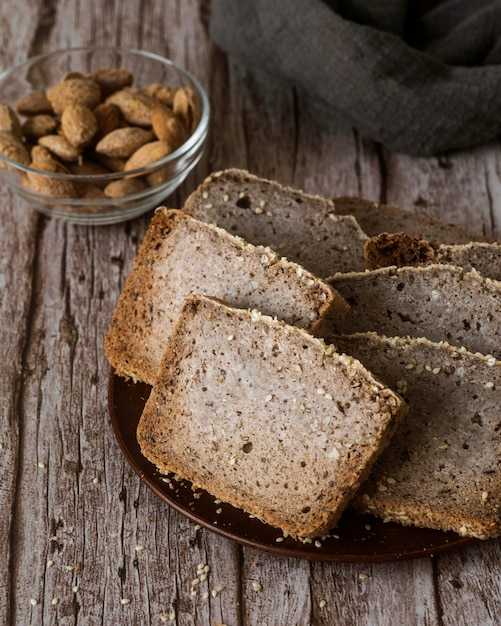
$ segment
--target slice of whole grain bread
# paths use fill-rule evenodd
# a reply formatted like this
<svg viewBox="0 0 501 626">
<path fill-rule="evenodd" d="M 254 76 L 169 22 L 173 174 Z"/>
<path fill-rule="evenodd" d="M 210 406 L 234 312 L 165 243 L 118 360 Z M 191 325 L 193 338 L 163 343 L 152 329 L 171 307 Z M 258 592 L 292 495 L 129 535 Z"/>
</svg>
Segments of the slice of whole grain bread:
<svg viewBox="0 0 501 626">
<path fill-rule="evenodd" d="M 447 341 L 456 346 L 463 346 L 473 352 L 480 352 L 501 358 L 501 283 L 487 278 L 475 271 L 468 271 L 453 265 L 432 264 L 420 267 L 389 267 L 358 273 L 337 274 L 327 280 L 344 296 L 351 308 L 345 318 L 334 323 L 332 332 L 345 335 L 354 332 L 373 331 L 392 336 L 426 337 L 433 341 Z"/>
<path fill-rule="evenodd" d="M 501 279 L 501 243 L 472 242 L 467 244 L 435 244 L 416 235 L 402 232 L 397 233 L 382 233 L 368 239 L 364 247 L 364 253 L 367 269 L 377 269 L 381 267 L 410 265 L 417 266 L 432 263 L 450 264 L 460 266 L 467 270 L 474 269 L 485 276 L 500 281 Z"/>
<path fill-rule="evenodd" d="M 324 281 L 311 274 L 300 266 L 279 257 L 270 248 L 254 246 L 213 225 L 206 224 L 178 210 L 163 207 L 157 209 L 137 255 L 117 304 L 105 341 L 105 347 L 110 362 L 118 375 L 130 377 L 152 384 L 162 357 L 166 341 L 176 321 L 186 295 L 192 291 L 200 292 L 223 298 L 235 306 L 258 308 L 264 312 L 306 329 L 315 334 L 322 334 L 322 328 L 334 319 L 345 314 L 348 308 L 344 300 Z"/>
<path fill-rule="evenodd" d="M 324 277 L 339 271 L 360 271 L 364 269 L 363 246 L 367 237 L 353 217 L 348 215 L 337 215 L 332 201 L 300 191 L 252 174 L 245 170 L 233 168 L 211 174 L 187 199 L 183 208 L 188 213 L 201 220 L 216 224 L 256 245 L 267 245 L 281 255 L 301 264 L 316 275 Z"/>
<path fill-rule="evenodd" d="M 314 537 L 326 533 L 334 524 L 406 413 L 407 408 L 398 395 L 382 384 L 355 359 L 340 354 L 303 330 L 254 311 L 231 308 L 212 298 L 191 294 L 187 299 L 169 341 L 151 394 L 139 422 L 137 436 L 143 454 L 164 473 L 172 472 L 221 499 L 296 537 Z"/>
<path fill-rule="evenodd" d="M 463 244 L 475 241 L 489 241 L 488 237 L 480 233 L 472 232 L 465 228 L 447 223 L 437 218 L 415 213 L 399 207 L 372 201 L 363 198 L 346 196 L 333 199 L 336 213 L 343 215 L 352 215 L 357 221 L 365 233 L 370 237 L 374 236 L 383 232 L 405 232 L 418 235 L 435 243 L 454 244 Z"/>
<path fill-rule="evenodd" d="M 361 360 L 364 365 L 402 395 L 409 405 L 408 415 L 375 465 L 368 480 L 364 483 L 352 502 L 354 508 L 397 522 L 455 532 L 484 539 L 501 535 L 501 362 L 442 343 L 433 343 L 425 339 L 391 338 L 379 336 L 373 332 L 333 338 L 337 348 Z"/>
</svg>

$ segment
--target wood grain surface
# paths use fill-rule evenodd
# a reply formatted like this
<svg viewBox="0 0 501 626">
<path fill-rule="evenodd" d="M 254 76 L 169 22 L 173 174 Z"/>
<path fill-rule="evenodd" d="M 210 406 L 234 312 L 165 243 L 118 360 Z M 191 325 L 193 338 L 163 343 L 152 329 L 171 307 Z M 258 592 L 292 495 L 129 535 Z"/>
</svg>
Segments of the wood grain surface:
<svg viewBox="0 0 501 626">
<path fill-rule="evenodd" d="M 238 545 L 198 527 L 162 503 L 129 468 L 113 434 L 107 408 L 108 365 L 102 341 L 118 296 L 152 214 L 116 226 L 75 226 L 37 214 L 2 184 L 0 188 L 0 347 L 3 353 L 0 362 L 0 625 L 166 624 L 212 626 L 366 625 L 493 626 L 501 623 L 501 541 L 477 542 L 454 553 L 411 561 L 368 565 L 312 562 L 278 557 Z M 501 150 L 498 142 L 467 152 L 431 159 L 418 159 L 391 153 L 365 139 L 305 93 L 259 72 L 247 70 L 214 46 L 206 32 L 208 4 L 189 0 L 2 0 L 0 7 L 0 70 L 41 52 L 93 43 L 141 48 L 173 58 L 197 75 L 208 91 L 213 109 L 208 150 L 194 172 L 166 203 L 176 208 L 210 171 L 235 166 L 314 193 L 330 196 L 356 195 L 442 218 L 501 239 Z M 195 584 L 199 564 L 208 565 L 207 579 Z"/>
</svg>

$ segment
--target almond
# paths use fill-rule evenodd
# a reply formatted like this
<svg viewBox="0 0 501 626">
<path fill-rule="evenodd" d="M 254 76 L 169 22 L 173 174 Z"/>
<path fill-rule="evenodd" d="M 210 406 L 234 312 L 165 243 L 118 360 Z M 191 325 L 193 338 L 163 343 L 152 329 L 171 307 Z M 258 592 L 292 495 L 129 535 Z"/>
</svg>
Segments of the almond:
<svg viewBox="0 0 501 626">
<path fill-rule="evenodd" d="M 165 167 L 158 167 L 144 176 L 149 186 L 154 187 L 163 183 L 168 179 L 169 172 L 169 168 Z"/>
<path fill-rule="evenodd" d="M 92 160 L 87 159 L 83 159 L 74 163 L 70 163 L 67 165 L 68 169 L 72 174 L 80 176 L 100 176 L 104 174 L 108 174 L 112 171 L 103 165 Z"/>
<path fill-rule="evenodd" d="M 154 140 L 154 134 L 150 131 L 140 127 L 126 127 L 114 130 L 106 135 L 96 144 L 95 148 L 96 152 L 111 157 L 128 158 L 143 145 Z"/>
<path fill-rule="evenodd" d="M 11 131 L 0 130 L 0 151 L 9 158 L 14 161 L 26 166 L 30 164 L 30 156 L 28 151 L 20 139 L 10 132 Z M 0 167 L 6 169 L 15 170 L 15 168 L 1 160 L 0 161 Z"/>
<path fill-rule="evenodd" d="M 112 172 L 120 172 L 124 171 L 126 160 L 121 158 L 111 157 L 97 153 L 93 156 L 95 160 L 102 165 Z"/>
<path fill-rule="evenodd" d="M 38 143 L 49 150 L 53 154 L 63 161 L 68 162 L 77 162 L 81 154 L 81 151 L 70 143 L 63 135 L 51 134 L 39 138 Z"/>
<path fill-rule="evenodd" d="M 98 126 L 98 130 L 94 139 L 98 141 L 107 134 L 119 127 L 120 121 L 120 113 L 119 108 L 112 104 L 100 103 L 94 110 L 94 114 L 96 118 Z"/>
<path fill-rule="evenodd" d="M 57 179 L 28 172 L 27 175 L 28 185 L 30 189 L 40 194 L 55 198 L 77 198 L 76 190 L 70 181 L 62 179 Z"/>
<path fill-rule="evenodd" d="M 53 114 L 54 112 L 45 92 L 34 92 L 24 96 L 17 100 L 15 107 L 18 114 L 26 116 L 31 116 L 41 114 Z"/>
<path fill-rule="evenodd" d="M 85 76 L 82 72 L 76 71 L 70 71 L 66 73 L 65 73 L 61 79 L 61 82 L 66 81 L 72 79 L 81 79 L 85 78 Z"/>
<path fill-rule="evenodd" d="M 178 116 L 167 106 L 161 103 L 156 103 L 153 107 L 151 113 L 151 118 L 153 130 L 158 139 L 169 142 L 175 150 L 186 140 L 187 134 L 185 126 Z"/>
<path fill-rule="evenodd" d="M 22 139 L 23 136 L 21 124 L 15 112 L 7 103 L 3 102 L 4 103 L 0 103 L 0 130 L 8 131 L 20 139 Z"/>
<path fill-rule="evenodd" d="M 22 131 L 27 140 L 33 142 L 37 142 L 40 137 L 49 134 L 55 134 L 58 124 L 56 119 L 52 115 L 44 114 L 38 114 L 27 118 L 22 125 Z"/>
<path fill-rule="evenodd" d="M 111 182 L 105 187 L 104 192 L 107 197 L 114 198 L 122 197 L 134 193 L 138 193 L 146 188 L 146 183 L 140 178 L 130 178 Z"/>
<path fill-rule="evenodd" d="M 60 116 L 68 104 L 80 104 L 92 109 L 98 105 L 101 99 L 101 90 L 99 85 L 91 79 L 85 78 L 68 78 L 47 89 L 47 97 L 53 108 L 55 113 Z"/>
<path fill-rule="evenodd" d="M 157 140 L 146 144 L 141 147 L 131 155 L 131 157 L 126 161 L 124 170 L 128 171 L 145 167 L 165 157 L 173 151 L 173 147 L 166 141 Z"/>
<path fill-rule="evenodd" d="M 195 129 L 199 122 L 200 116 L 199 108 L 194 90 L 190 86 L 185 86 L 177 89 L 174 95 L 173 104 L 173 112 L 181 118 L 189 132 L 192 133 Z"/>
<path fill-rule="evenodd" d="M 77 198 L 76 190 L 71 181 L 65 179 L 53 178 L 31 172 L 27 172 L 27 184 L 30 189 L 40 194 L 56 198 Z M 32 167 L 39 170 L 56 173 L 63 173 L 64 167 L 51 157 L 49 153 L 38 146 L 34 148 L 32 152 L 33 158 Z"/>
<path fill-rule="evenodd" d="M 31 154 L 31 165 L 33 168 L 55 173 L 68 174 L 69 172 L 68 168 L 57 160 L 47 148 L 39 145 L 33 147 Z"/>
<path fill-rule="evenodd" d="M 64 108 L 61 117 L 61 129 L 65 137 L 71 145 L 77 148 L 82 148 L 90 144 L 98 129 L 98 124 L 94 113 L 87 106 L 80 104 L 70 104 Z"/>
<path fill-rule="evenodd" d="M 172 108 L 176 88 L 171 87 L 158 83 L 151 83 L 147 85 L 140 88 L 142 92 L 154 98 L 164 104 Z"/>
<path fill-rule="evenodd" d="M 86 200 L 93 200 L 97 199 L 99 200 L 107 198 L 103 190 L 97 185 L 90 183 L 78 183 L 78 185 L 75 185 L 79 198 Z"/>
<path fill-rule="evenodd" d="M 129 124 L 146 127 L 151 126 L 151 111 L 154 99 L 135 88 L 130 87 L 121 90 L 114 93 L 106 99 L 106 103 L 116 105 L 119 109 L 123 117 Z"/>
<path fill-rule="evenodd" d="M 109 68 L 96 71 L 90 74 L 89 77 L 100 85 L 102 93 L 102 97 L 105 98 L 111 94 L 126 87 L 131 86 L 133 82 L 133 74 L 128 70 L 121 68 Z"/>
</svg>

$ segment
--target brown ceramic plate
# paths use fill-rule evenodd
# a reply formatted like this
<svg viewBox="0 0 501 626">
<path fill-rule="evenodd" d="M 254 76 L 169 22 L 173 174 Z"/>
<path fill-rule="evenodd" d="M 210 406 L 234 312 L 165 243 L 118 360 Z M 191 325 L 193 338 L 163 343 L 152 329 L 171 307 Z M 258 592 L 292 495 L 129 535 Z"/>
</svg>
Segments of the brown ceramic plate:
<svg viewBox="0 0 501 626">
<path fill-rule="evenodd" d="M 334 536 L 324 539 L 317 545 L 313 543 L 306 544 L 291 538 L 283 539 L 282 533 L 230 505 L 216 503 L 214 497 L 201 490 L 194 493 L 190 483 L 163 476 L 141 453 L 136 437 L 136 428 L 144 405 L 152 389 L 144 384 L 127 381 L 111 372 L 109 384 L 109 407 L 112 424 L 119 444 L 132 468 L 153 492 L 169 505 L 190 519 L 206 528 L 238 543 L 278 555 L 313 560 L 339 562 L 378 562 L 410 559 L 437 554 L 464 546 L 475 540 L 452 533 L 403 526 L 392 523 L 384 523 L 379 519 L 349 511 L 344 514 Z"/>
</svg>

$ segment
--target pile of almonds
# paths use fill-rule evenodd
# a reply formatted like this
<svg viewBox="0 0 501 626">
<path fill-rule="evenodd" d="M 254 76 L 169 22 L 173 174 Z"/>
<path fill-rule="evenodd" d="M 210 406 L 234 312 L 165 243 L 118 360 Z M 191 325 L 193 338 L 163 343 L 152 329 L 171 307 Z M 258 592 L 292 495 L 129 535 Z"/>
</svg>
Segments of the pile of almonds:
<svg viewBox="0 0 501 626">
<path fill-rule="evenodd" d="M 148 166 L 171 153 L 186 141 L 198 125 L 200 113 L 195 94 L 190 86 L 173 88 L 156 82 L 140 87 L 133 87 L 134 75 L 126 69 L 110 68 L 83 75 L 78 72 L 67 73 L 60 81 L 43 92 L 30 93 L 18 100 L 14 110 L 6 103 L 0 103 L 0 150 L 12 160 L 45 172 L 92 176 L 114 172 L 124 172 L 124 177 L 102 186 L 87 182 L 81 183 L 29 173 L 24 177 L 23 184 L 34 191 L 55 198 L 71 198 L 92 199 L 119 198 L 163 182 L 164 174 L 160 169 L 144 175 L 127 175 L 128 171 Z M 0 161 L 0 167 L 9 167 Z"/>
</svg>

